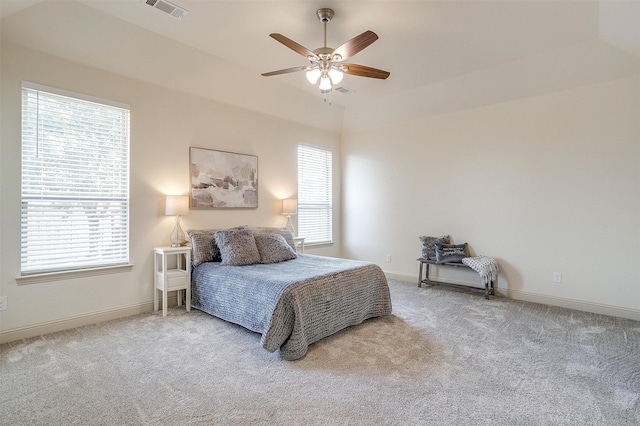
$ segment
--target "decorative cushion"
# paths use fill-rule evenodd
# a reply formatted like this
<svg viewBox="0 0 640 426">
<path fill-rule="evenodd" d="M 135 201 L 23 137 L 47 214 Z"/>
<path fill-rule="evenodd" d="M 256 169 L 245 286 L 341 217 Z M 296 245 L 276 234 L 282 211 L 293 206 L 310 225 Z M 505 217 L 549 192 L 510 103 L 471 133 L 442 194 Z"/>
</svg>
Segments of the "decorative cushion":
<svg viewBox="0 0 640 426">
<path fill-rule="evenodd" d="M 462 262 L 462 258 L 468 257 L 467 250 L 467 243 L 454 245 L 450 244 L 436 244 L 436 262 L 439 263 Z"/>
<path fill-rule="evenodd" d="M 190 238 L 192 247 L 192 265 L 197 266 L 205 262 L 221 262 L 221 256 L 220 251 L 215 241 L 214 236 L 217 230 L 212 229 L 206 230 L 191 230 L 192 229 L 186 231 Z"/>
<path fill-rule="evenodd" d="M 284 237 L 284 238 L 294 251 L 296 251 L 296 247 L 293 234 L 290 229 L 286 228 L 266 227 L 250 227 L 254 234 L 254 235 L 261 234 L 278 234 Z"/>
<path fill-rule="evenodd" d="M 422 243 L 422 258 L 432 260 L 436 260 L 436 244 L 449 244 L 449 234 L 441 237 L 420 236 L 419 238 Z"/>
<path fill-rule="evenodd" d="M 254 233 L 254 237 L 256 246 L 260 255 L 260 262 L 264 264 L 280 262 L 297 258 L 297 255 L 294 249 L 290 246 L 282 235 L 275 233 Z"/>
<path fill-rule="evenodd" d="M 260 263 L 260 254 L 258 251 L 252 231 L 248 229 L 228 229 L 217 231 L 214 236 L 215 241 L 219 248 L 221 253 L 222 264 L 238 266 Z"/>
</svg>

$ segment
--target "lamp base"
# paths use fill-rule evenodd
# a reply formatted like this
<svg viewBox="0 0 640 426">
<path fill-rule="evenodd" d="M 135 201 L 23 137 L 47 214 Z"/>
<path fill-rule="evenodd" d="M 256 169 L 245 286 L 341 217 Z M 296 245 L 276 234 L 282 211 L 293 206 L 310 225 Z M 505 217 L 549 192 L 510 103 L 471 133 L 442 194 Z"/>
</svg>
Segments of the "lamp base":
<svg viewBox="0 0 640 426">
<path fill-rule="evenodd" d="M 183 231 L 180 226 L 180 222 L 179 215 L 176 215 L 176 220 L 174 229 L 170 235 L 171 247 L 180 247 L 184 245 L 187 241 L 185 237 L 185 233 Z"/>
<path fill-rule="evenodd" d="M 291 215 L 289 214 L 287 214 L 287 222 L 285 226 L 287 228 L 291 231 L 294 236 L 296 235 L 295 233 L 295 229 L 291 222 Z"/>
</svg>

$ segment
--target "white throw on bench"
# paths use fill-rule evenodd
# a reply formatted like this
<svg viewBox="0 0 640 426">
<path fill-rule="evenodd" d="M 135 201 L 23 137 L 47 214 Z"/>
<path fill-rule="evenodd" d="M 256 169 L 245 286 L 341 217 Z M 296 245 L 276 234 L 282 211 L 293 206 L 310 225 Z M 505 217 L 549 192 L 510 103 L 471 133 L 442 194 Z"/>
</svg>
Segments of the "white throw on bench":
<svg viewBox="0 0 640 426">
<path fill-rule="evenodd" d="M 495 281 L 497 278 L 499 267 L 497 261 L 493 257 L 485 256 L 477 256 L 471 257 L 463 258 L 461 262 L 468 266 L 475 271 L 478 272 L 481 277 L 484 284 Z"/>
</svg>

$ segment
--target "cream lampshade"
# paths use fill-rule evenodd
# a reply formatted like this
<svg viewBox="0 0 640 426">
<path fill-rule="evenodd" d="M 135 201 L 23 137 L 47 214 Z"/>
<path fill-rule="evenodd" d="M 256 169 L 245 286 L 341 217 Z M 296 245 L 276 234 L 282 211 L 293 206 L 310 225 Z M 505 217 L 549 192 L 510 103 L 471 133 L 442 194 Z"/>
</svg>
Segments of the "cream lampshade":
<svg viewBox="0 0 640 426">
<path fill-rule="evenodd" d="M 188 215 L 189 209 L 189 196 L 166 195 L 166 205 L 165 214 L 169 216 L 175 215 L 176 217 L 175 226 L 170 236 L 171 246 L 174 247 L 178 247 L 184 245 L 187 241 L 184 233 L 180 226 L 180 216 Z"/>
<path fill-rule="evenodd" d="M 291 222 L 291 215 L 297 213 L 297 199 L 282 199 L 282 214 L 287 214 L 287 222 L 286 227 L 291 230 L 291 231 L 295 236 L 295 230 Z"/>
</svg>

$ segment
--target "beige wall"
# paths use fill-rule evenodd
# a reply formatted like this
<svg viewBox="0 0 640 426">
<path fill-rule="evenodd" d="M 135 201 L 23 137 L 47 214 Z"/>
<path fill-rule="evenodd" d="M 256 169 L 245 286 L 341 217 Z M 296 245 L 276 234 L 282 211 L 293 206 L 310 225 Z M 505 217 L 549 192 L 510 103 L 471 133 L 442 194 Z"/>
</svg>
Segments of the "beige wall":
<svg viewBox="0 0 640 426">
<path fill-rule="evenodd" d="M 502 269 L 498 283 L 500 292 L 518 298 L 630 317 L 640 319 L 640 269 L 636 266 L 640 257 L 640 79 L 635 77 L 466 111 L 391 125 L 366 131 L 343 135 L 343 255 L 376 262 L 393 275 L 416 282 L 420 249 L 418 236 L 450 234 L 455 242 L 468 242 L 473 253 L 497 257 Z M 442 270 L 442 276 L 453 281 L 479 282 L 474 273 L 456 273 Z M 552 283 L 553 271 L 562 272 L 562 283 Z M 392 263 L 385 263 L 386 254 L 392 255 Z"/>
<path fill-rule="evenodd" d="M 1 161 L 0 294 L 8 296 L 8 310 L 0 313 L 0 337 L 2 341 L 150 309 L 152 300 L 152 247 L 168 244 L 174 218 L 163 216 L 164 193 L 189 193 L 189 147 L 194 146 L 257 155 L 259 160 L 259 208 L 243 210 L 193 210 L 183 220 L 183 229 L 242 225 L 284 226 L 286 220 L 279 212 L 281 198 L 295 197 L 297 189 L 297 143 L 302 142 L 330 148 L 334 151 L 335 177 L 334 194 L 337 212 L 340 208 L 340 162 L 339 135 L 217 102 L 183 94 L 18 47 L 3 40 L 2 49 Z M 131 108 L 131 177 L 130 259 L 134 266 L 131 272 L 80 279 L 62 280 L 18 286 L 14 278 L 20 275 L 20 86 L 21 79 L 129 104 Z M 335 214 L 334 246 L 307 250 L 311 254 L 338 255 L 340 250 L 339 217 Z"/>
<path fill-rule="evenodd" d="M 193 211 L 183 220 L 183 228 L 235 226 L 240 224 L 283 225 L 284 219 L 278 212 L 280 198 L 292 196 L 296 190 L 295 147 L 299 141 L 331 148 L 335 154 L 334 199 L 336 208 L 334 246 L 309 251 L 314 254 L 339 255 L 378 262 L 391 276 L 417 281 L 418 235 L 450 233 L 456 242 L 470 242 L 472 253 L 496 256 L 502 268 L 498 283 L 500 292 L 518 298 L 640 319 L 640 271 L 635 266 L 640 255 L 640 80 L 639 76 L 461 112 L 396 123 L 370 122 L 371 130 L 347 133 L 340 135 L 229 105 L 183 94 L 18 47 L 3 40 L 1 56 L 0 245 L 0 295 L 8 296 L 9 310 L 0 313 L 0 341 L 23 337 L 148 310 L 152 299 L 152 247 L 167 244 L 173 220 L 162 215 L 164 193 L 187 193 L 189 145 L 251 154 L 259 156 L 260 206 L 257 210 Z M 131 104 L 131 262 L 135 265 L 131 272 L 18 286 L 14 278 L 19 275 L 20 219 L 20 80 L 26 80 Z M 456 281 L 477 281 L 476 274 L 441 272 L 444 277 Z M 551 273 L 563 272 L 563 283 L 552 283 Z M 392 263 L 385 263 L 386 254 L 392 255 Z"/>
</svg>

